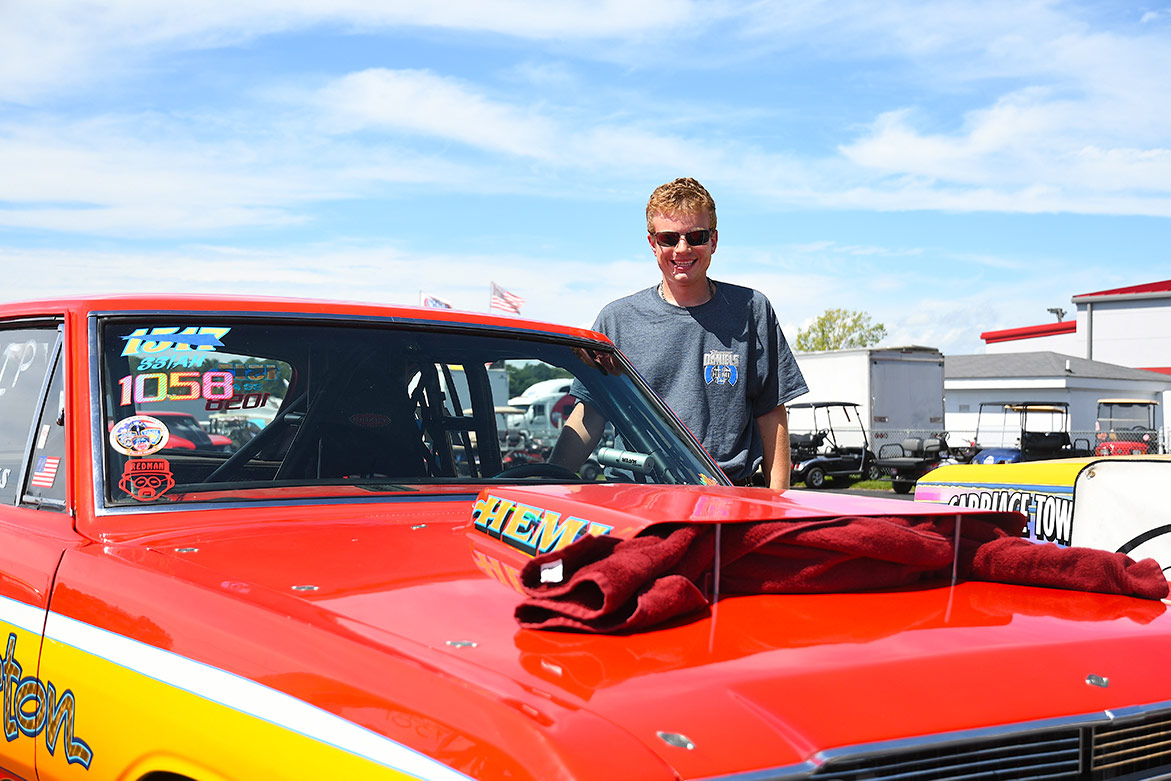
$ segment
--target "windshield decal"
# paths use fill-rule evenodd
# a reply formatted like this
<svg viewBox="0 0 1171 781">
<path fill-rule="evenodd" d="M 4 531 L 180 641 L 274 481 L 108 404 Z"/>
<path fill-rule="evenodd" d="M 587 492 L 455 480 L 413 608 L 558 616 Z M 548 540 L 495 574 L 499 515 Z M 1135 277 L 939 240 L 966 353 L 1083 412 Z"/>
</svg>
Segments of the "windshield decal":
<svg viewBox="0 0 1171 781">
<path fill-rule="evenodd" d="M 11 384 L 7 387 L 0 387 L 0 397 L 4 396 L 9 390 L 15 387 L 22 374 L 32 368 L 36 360 L 38 351 L 36 342 L 31 339 L 24 343 L 9 343 L 2 352 L 3 361 L 0 365 L 0 384 L 6 381 L 6 375 L 11 376 Z M 37 381 L 34 375 L 33 382 Z M 11 366 L 12 372 L 8 373 Z"/>
<path fill-rule="evenodd" d="M 281 367 L 275 364 L 260 364 L 230 363 L 218 365 L 220 370 L 233 372 L 237 379 L 255 381 L 272 380 L 279 380 Z"/>
<path fill-rule="evenodd" d="M 348 417 L 348 422 L 356 427 L 368 429 L 383 428 L 391 424 L 391 418 L 384 414 L 373 412 L 357 412 Z"/>
<path fill-rule="evenodd" d="M 135 329 L 130 335 L 120 337 L 126 344 L 122 352 L 122 357 L 163 352 L 167 350 L 186 350 L 213 351 L 218 347 L 224 346 L 222 339 L 232 329 L 224 327 L 189 326 L 191 327 L 160 327 Z"/>
<path fill-rule="evenodd" d="M 35 465 L 33 474 L 30 481 L 30 485 L 45 488 L 52 488 L 61 459 L 58 457 L 44 456 L 40 456 Z"/>
<path fill-rule="evenodd" d="M 176 484 L 169 463 L 166 459 L 147 459 L 130 459 L 126 464 L 119 486 L 123 491 L 138 501 L 152 501 L 158 499 Z"/>
<path fill-rule="evenodd" d="M 144 415 L 136 415 L 124 419 L 114 424 L 110 431 L 109 440 L 112 447 L 119 453 L 129 456 L 143 456 L 150 455 L 164 448 L 170 437 L 170 431 L 163 422 L 156 418 Z"/>
<path fill-rule="evenodd" d="M 205 410 L 214 412 L 218 411 L 245 410 L 262 408 L 266 406 L 271 396 L 269 393 L 250 392 L 243 394 L 238 393 L 221 400 L 212 399 L 207 401 L 205 405 Z"/>
<path fill-rule="evenodd" d="M 160 356 L 140 358 L 137 367 L 138 371 L 155 371 L 184 368 L 201 368 L 205 360 L 204 356 L 198 355 L 176 355 L 174 356 Z"/>
<path fill-rule="evenodd" d="M 234 375 L 226 371 L 209 371 L 201 373 L 195 371 L 168 372 L 152 372 L 123 376 L 117 381 L 121 391 L 121 406 L 171 401 L 201 400 L 220 401 L 232 398 L 235 394 Z"/>
</svg>

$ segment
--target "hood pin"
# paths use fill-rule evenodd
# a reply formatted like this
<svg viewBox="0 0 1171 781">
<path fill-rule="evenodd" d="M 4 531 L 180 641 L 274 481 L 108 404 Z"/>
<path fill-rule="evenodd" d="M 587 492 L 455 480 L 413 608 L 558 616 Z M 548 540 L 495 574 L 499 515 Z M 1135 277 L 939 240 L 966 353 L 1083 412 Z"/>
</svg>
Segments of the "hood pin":
<svg viewBox="0 0 1171 781">
<path fill-rule="evenodd" d="M 695 744 L 683 734 L 662 731 L 656 733 L 659 738 L 669 745 L 690 750 L 695 749 Z"/>
</svg>

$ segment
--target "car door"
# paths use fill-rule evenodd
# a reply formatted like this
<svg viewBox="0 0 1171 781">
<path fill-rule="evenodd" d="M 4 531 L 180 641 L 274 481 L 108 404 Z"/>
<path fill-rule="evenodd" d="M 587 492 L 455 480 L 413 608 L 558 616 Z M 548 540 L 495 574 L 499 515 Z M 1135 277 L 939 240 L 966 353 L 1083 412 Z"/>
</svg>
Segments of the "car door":
<svg viewBox="0 0 1171 781">
<path fill-rule="evenodd" d="M 46 729 L 60 717 L 54 685 L 38 677 L 40 650 L 52 580 L 64 548 L 77 544 L 68 503 L 69 467 L 66 444 L 65 379 L 60 318 L 0 324 L 0 655 L 0 681 L 3 691 L 1 721 L 4 740 L 0 740 L 0 777 L 30 781 L 35 778 L 33 753 L 43 749 Z"/>
</svg>

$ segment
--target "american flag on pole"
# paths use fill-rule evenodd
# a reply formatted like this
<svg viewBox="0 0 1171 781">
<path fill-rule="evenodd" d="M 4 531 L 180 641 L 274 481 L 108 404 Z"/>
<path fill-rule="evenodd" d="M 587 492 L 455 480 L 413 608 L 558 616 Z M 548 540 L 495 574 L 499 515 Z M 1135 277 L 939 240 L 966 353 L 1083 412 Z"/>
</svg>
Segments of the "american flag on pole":
<svg viewBox="0 0 1171 781">
<path fill-rule="evenodd" d="M 52 487 L 59 465 L 60 457 L 50 457 L 42 456 L 37 461 L 35 470 L 29 483 L 33 486 L 43 487 L 47 488 Z"/>
<path fill-rule="evenodd" d="M 494 282 L 491 282 L 491 294 L 490 309 L 496 309 L 517 314 L 520 314 L 520 307 L 525 303 L 525 299 L 520 296 L 506 290 Z"/>
<path fill-rule="evenodd" d="M 452 305 L 447 301 L 437 297 L 422 293 L 421 294 L 421 305 L 424 307 L 451 309 Z"/>
</svg>

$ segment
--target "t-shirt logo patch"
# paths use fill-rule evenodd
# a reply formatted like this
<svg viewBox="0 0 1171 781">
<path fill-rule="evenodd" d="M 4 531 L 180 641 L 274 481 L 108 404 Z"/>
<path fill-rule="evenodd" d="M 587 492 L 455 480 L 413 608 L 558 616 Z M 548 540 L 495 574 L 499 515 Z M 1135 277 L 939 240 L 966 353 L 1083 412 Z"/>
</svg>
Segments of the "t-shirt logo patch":
<svg viewBox="0 0 1171 781">
<path fill-rule="evenodd" d="M 706 384 L 735 385 L 738 379 L 738 365 L 740 356 L 736 353 L 729 351 L 717 351 L 713 350 L 704 354 L 704 376 Z"/>
</svg>

